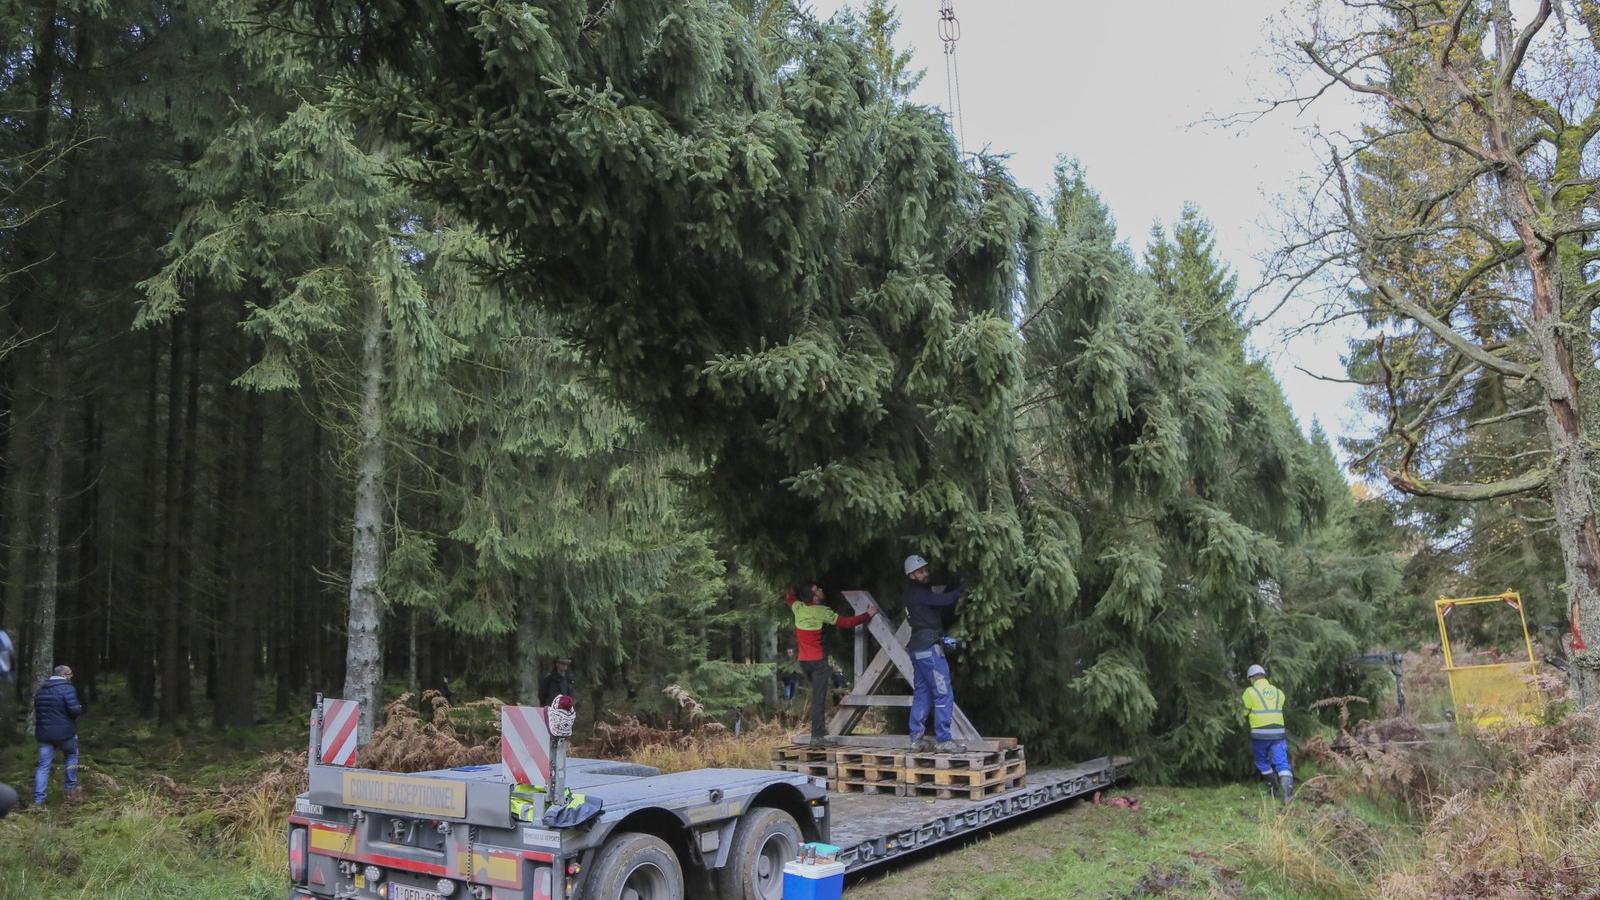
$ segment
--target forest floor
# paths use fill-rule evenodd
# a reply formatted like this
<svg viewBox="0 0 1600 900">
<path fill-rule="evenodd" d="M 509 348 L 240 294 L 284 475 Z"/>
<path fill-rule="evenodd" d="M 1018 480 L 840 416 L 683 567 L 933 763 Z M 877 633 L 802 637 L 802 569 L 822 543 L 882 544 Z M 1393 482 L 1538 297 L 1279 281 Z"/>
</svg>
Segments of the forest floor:
<svg viewBox="0 0 1600 900">
<path fill-rule="evenodd" d="M 1454 735 L 1419 746 L 1394 741 L 1403 726 L 1355 727 L 1343 740 L 1314 737 L 1297 749 L 1303 801 L 1284 813 L 1253 783 L 1189 787 L 1120 786 L 1112 793 L 1139 798 L 1138 810 L 1080 803 L 853 882 L 845 894 L 858 900 L 920 900 L 924 898 L 1199 897 L 1254 898 L 1479 897 L 1598 897 L 1600 832 L 1591 812 L 1600 801 L 1600 722 L 1576 715 L 1564 721 L 1499 735 Z M 83 792 L 73 803 L 62 802 L 58 769 L 46 810 L 16 814 L 0 822 L 0 898 L 282 898 L 285 884 L 283 821 L 300 781 L 303 716 L 268 717 L 254 728 L 224 732 L 198 727 L 185 735 L 158 730 L 107 704 L 91 710 L 82 730 Z M 621 753 L 669 768 L 702 764 L 749 765 L 782 730 L 733 736 L 714 733 Z M 0 750 L 0 779 L 29 793 L 32 747 Z M 596 740 L 627 741 L 617 730 Z"/>
</svg>

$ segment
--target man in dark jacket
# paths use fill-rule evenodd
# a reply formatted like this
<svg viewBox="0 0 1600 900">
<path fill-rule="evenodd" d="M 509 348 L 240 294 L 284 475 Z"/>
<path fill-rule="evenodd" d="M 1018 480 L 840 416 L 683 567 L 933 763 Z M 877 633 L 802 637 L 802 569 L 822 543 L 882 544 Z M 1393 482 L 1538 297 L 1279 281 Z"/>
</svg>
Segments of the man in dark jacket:
<svg viewBox="0 0 1600 900">
<path fill-rule="evenodd" d="M 14 809 L 18 801 L 18 795 L 16 791 L 8 785 L 0 783 L 0 818 L 4 818 L 8 814 Z"/>
<path fill-rule="evenodd" d="M 539 693 L 541 706 L 550 706 L 558 695 L 573 696 L 574 680 L 571 670 L 572 660 L 566 656 L 556 659 L 553 666 L 541 680 Z"/>
<path fill-rule="evenodd" d="M 967 748 L 953 741 L 951 731 L 954 709 L 953 688 L 945 651 L 944 629 L 954 617 L 954 611 L 963 589 L 959 587 L 939 591 L 929 584 L 929 565 L 920 555 L 913 554 L 906 559 L 904 569 L 910 582 L 903 593 L 903 601 L 912 631 L 907 649 L 912 657 L 915 678 L 909 725 L 912 749 L 917 751 L 962 752 Z M 933 716 L 936 744 L 923 736 L 930 710 Z"/>
<path fill-rule="evenodd" d="M 35 736 L 39 746 L 38 765 L 35 776 L 34 791 L 34 805 L 43 807 L 55 752 L 65 753 L 66 789 L 69 795 L 77 790 L 78 747 L 76 721 L 83 711 L 76 692 L 71 683 L 73 673 L 70 667 L 60 664 L 54 671 L 54 675 L 41 684 L 34 698 L 35 720 Z"/>
</svg>

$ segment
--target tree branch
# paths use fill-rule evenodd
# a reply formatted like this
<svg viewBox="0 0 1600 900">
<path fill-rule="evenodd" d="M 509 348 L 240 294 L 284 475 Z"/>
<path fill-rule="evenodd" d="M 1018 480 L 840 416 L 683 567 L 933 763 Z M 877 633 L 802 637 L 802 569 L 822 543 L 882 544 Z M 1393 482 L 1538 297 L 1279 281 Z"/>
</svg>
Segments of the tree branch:
<svg viewBox="0 0 1600 900">
<path fill-rule="evenodd" d="M 1420 108 L 1408 103 L 1391 91 L 1375 85 L 1358 83 L 1350 79 L 1347 74 L 1336 69 L 1329 64 L 1309 41 L 1302 41 L 1299 45 L 1301 49 L 1319 69 L 1354 92 L 1380 97 L 1416 121 L 1434 139 L 1453 147 L 1480 161 L 1493 162 L 1490 156 L 1480 149 L 1451 136 L 1440 133 L 1435 129 L 1432 117 Z"/>
<path fill-rule="evenodd" d="M 1533 20 L 1521 31 L 1516 41 L 1509 59 L 1503 61 L 1499 79 L 1502 86 L 1509 88 L 1516 74 L 1523 62 L 1533 39 L 1547 21 L 1552 12 L 1552 0 L 1542 0 Z M 1470 5 L 1463 3 L 1464 8 Z"/>
<path fill-rule="evenodd" d="M 1543 488 L 1548 481 L 1549 471 L 1545 469 L 1536 469 L 1512 478 L 1494 482 L 1464 484 L 1435 482 L 1418 479 L 1405 472 L 1388 473 L 1389 482 L 1399 491 L 1416 496 L 1423 496 L 1456 501 L 1478 501 L 1529 493 Z"/>
<path fill-rule="evenodd" d="M 1357 257 L 1356 265 L 1364 281 L 1392 306 L 1418 322 L 1463 356 L 1490 370 L 1514 377 L 1525 377 L 1530 373 L 1527 367 L 1513 361 L 1504 359 L 1488 351 L 1452 328 L 1419 304 L 1407 297 L 1372 266 L 1365 251 Z M 1349 227 L 1360 243 L 1364 243 L 1345 171 L 1342 162 L 1335 158 L 1334 162 L 1342 195 L 1342 204 Z"/>
<path fill-rule="evenodd" d="M 1547 408 L 1543 406 L 1532 406 L 1484 419 L 1468 422 L 1464 428 L 1469 429 L 1477 428 L 1512 420 L 1543 412 Z"/>
<path fill-rule="evenodd" d="M 1453 308 L 1473 283 L 1494 268 L 1514 258 L 1522 252 L 1524 246 L 1518 241 L 1502 245 L 1499 252 L 1480 261 L 1458 280 L 1450 295 L 1450 300 L 1447 308 Z"/>
<path fill-rule="evenodd" d="M 1317 380 L 1331 383 L 1348 384 L 1372 387 L 1382 386 L 1385 382 L 1377 381 L 1369 381 L 1357 379 L 1340 378 L 1319 374 L 1297 364 L 1293 367 L 1306 375 Z"/>
</svg>

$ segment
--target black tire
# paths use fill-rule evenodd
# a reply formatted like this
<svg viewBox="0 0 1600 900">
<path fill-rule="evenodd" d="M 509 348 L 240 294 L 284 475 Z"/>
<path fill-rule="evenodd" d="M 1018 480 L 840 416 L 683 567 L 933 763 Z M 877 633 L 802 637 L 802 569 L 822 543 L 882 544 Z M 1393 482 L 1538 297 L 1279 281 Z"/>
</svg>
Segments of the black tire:
<svg viewBox="0 0 1600 900">
<path fill-rule="evenodd" d="M 632 831 L 613 835 L 605 844 L 589 877 L 585 894 L 595 900 L 685 900 L 683 871 L 679 860 L 666 842 L 652 835 Z"/>
<path fill-rule="evenodd" d="M 779 809 L 758 807 L 750 810 L 742 817 L 736 828 L 726 865 L 717 872 L 717 887 L 722 900 L 779 900 L 782 896 L 784 864 L 796 858 L 803 839 L 794 817 Z"/>
</svg>

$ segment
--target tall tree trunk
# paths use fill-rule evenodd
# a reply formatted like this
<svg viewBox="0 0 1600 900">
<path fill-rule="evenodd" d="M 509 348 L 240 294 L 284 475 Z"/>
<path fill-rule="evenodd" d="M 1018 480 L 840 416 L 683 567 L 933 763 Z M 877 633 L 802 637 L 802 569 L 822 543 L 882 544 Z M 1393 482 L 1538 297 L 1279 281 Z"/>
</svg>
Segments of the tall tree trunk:
<svg viewBox="0 0 1600 900">
<path fill-rule="evenodd" d="M 325 674 L 326 615 L 323 610 L 328 604 L 321 603 L 322 587 L 314 573 L 319 565 L 326 571 L 331 571 L 322 555 L 331 543 L 326 526 L 326 508 L 323 489 L 323 429 L 313 421 L 310 433 L 310 459 L 307 473 L 305 518 L 301 530 L 306 541 L 307 552 L 301 573 L 301 589 L 307 601 L 307 626 L 304 631 L 309 667 L 308 678 L 313 691 L 321 691 L 332 682 Z"/>
<path fill-rule="evenodd" d="M 56 662 L 55 636 L 59 580 L 63 466 L 65 453 L 65 423 L 68 406 L 66 361 L 59 345 L 64 336 L 58 333 L 41 352 L 42 380 L 47 386 L 42 487 L 39 522 L 38 586 L 33 613 L 34 644 L 31 672 L 35 684 L 49 677 Z"/>
<path fill-rule="evenodd" d="M 532 649 L 539 646 L 538 621 L 535 599 L 529 591 L 523 591 L 518 601 L 518 614 L 515 646 L 521 651 L 514 654 L 517 680 L 516 696 L 519 703 L 525 705 L 537 705 L 539 701 L 539 682 L 541 675 L 541 657 Z"/>
<path fill-rule="evenodd" d="M 1570 327 L 1563 322 L 1561 284 L 1548 255 L 1528 253 L 1526 257 L 1530 276 L 1530 335 L 1538 356 L 1538 378 L 1545 397 L 1545 423 L 1550 442 L 1552 468 L 1549 486 L 1567 581 L 1567 605 L 1589 650 L 1573 655 L 1572 680 L 1579 708 L 1600 705 L 1600 537 L 1586 451 L 1589 443 L 1578 382 L 1574 371 Z M 1528 192 L 1527 177 L 1519 161 L 1499 173 L 1501 191 L 1506 200 L 1512 225 L 1526 248 L 1540 247 L 1537 213 Z M 1506 139 L 1493 132 L 1505 158 L 1517 160 Z"/>
<path fill-rule="evenodd" d="M 186 320 L 180 316 L 171 319 L 167 395 L 167 410 L 165 444 L 165 519 L 163 524 L 162 609 L 161 617 L 159 721 L 165 725 L 173 724 L 180 718 L 180 682 L 184 680 L 188 661 L 180 656 L 179 639 L 182 593 L 182 550 L 179 546 L 178 509 L 182 502 L 182 442 Z"/>
<path fill-rule="evenodd" d="M 407 690 L 415 697 L 420 697 L 420 690 L 418 656 L 418 616 L 414 606 L 407 611 L 407 657 L 408 661 L 407 674 Z"/>
<path fill-rule="evenodd" d="M 356 423 L 357 440 L 355 494 L 353 518 L 344 698 L 361 702 L 361 739 L 367 739 L 375 726 L 382 701 L 383 657 L 382 631 L 384 607 L 380 590 L 381 544 L 384 515 L 381 495 L 385 464 L 382 399 L 385 371 L 385 315 L 381 296 L 375 290 L 369 298 L 363 330 L 361 362 L 361 400 Z"/>
<path fill-rule="evenodd" d="M 158 430 L 161 363 L 159 331 L 151 330 L 146 337 L 147 378 L 143 419 L 144 453 L 142 460 L 142 520 L 139 524 L 140 533 L 136 579 L 137 597 L 133 602 L 115 600 L 122 621 L 126 623 L 128 639 L 122 650 L 126 655 L 129 691 L 141 716 L 150 716 L 154 710 L 155 682 L 152 649 L 155 632 L 146 613 L 151 599 L 159 595 L 159 548 L 156 537 L 159 532 L 159 462 L 157 445 L 150 438 Z"/>
<path fill-rule="evenodd" d="M 304 654 L 295 652 L 295 635 L 304 632 L 304 624 L 301 620 L 304 601 L 298 595 L 296 574 L 305 563 L 300 551 L 301 540 L 284 535 L 288 539 L 271 541 L 277 558 L 272 570 L 272 592 L 277 601 L 267 623 L 271 634 L 269 651 L 274 687 L 274 711 L 281 715 L 290 712 L 297 657 Z M 288 396 L 279 395 L 277 404 L 279 411 L 270 442 L 277 450 L 272 481 L 277 508 L 273 521 L 294 522 L 300 510 L 295 481 L 303 477 L 303 450 L 298 442 L 299 434 L 293 414 L 295 405 Z"/>
<path fill-rule="evenodd" d="M 227 413 L 219 417 L 217 446 L 220 464 L 212 547 L 213 557 L 219 564 L 231 569 L 234 561 L 245 557 L 235 546 L 243 541 L 237 526 L 246 519 L 240 512 L 242 505 L 238 500 L 240 475 L 239 457 L 244 451 L 237 436 L 244 431 L 240 418 L 244 413 L 244 403 L 230 393 Z M 208 673 L 207 694 L 213 701 L 212 722 L 220 728 L 233 724 L 226 700 L 233 691 L 231 681 L 236 675 L 227 629 L 234 625 L 234 617 L 211 617 L 207 631 L 210 647 L 211 668 Z M 244 585 L 231 584 L 236 597 L 244 592 Z"/>
<path fill-rule="evenodd" d="M 5 542 L 5 584 L 0 599 L 0 626 L 10 630 L 14 637 L 19 637 L 19 626 L 26 613 L 26 593 L 29 582 L 30 501 L 35 475 L 33 464 L 36 441 L 32 428 L 37 419 L 38 399 L 35 387 L 35 363 L 32 354 L 18 353 L 13 356 L 12 400 L 7 431 L 7 477 L 4 496 Z M 0 741 L 14 737 L 17 702 L 27 682 L 19 676 L 14 685 L 0 686 Z"/>
<path fill-rule="evenodd" d="M 273 588 L 267 571 L 272 555 L 262 552 L 267 543 L 269 511 L 264 484 L 266 447 L 263 438 L 267 410 L 263 398 L 252 392 L 245 397 L 246 418 L 241 453 L 242 466 L 239 487 L 240 509 L 246 511 L 246 519 L 241 524 L 233 570 L 246 573 L 243 600 L 226 632 L 233 640 L 231 691 L 221 694 L 220 701 L 232 709 L 229 724 L 244 726 L 254 724 L 257 680 L 261 669 L 262 618 Z"/>
<path fill-rule="evenodd" d="M 177 688 L 177 714 L 188 719 L 193 713 L 192 664 L 193 629 L 197 597 L 200 593 L 197 576 L 197 554 L 194 549 L 196 504 L 199 488 L 197 481 L 197 447 L 201 351 L 206 342 L 203 327 L 204 302 L 194 302 L 188 310 L 187 377 L 183 422 L 183 460 L 178 515 L 178 548 L 181 555 L 180 576 L 177 584 L 179 613 L 176 650 L 181 670 Z"/>
<path fill-rule="evenodd" d="M 1550 487 L 1556 521 L 1556 531 L 1565 564 L 1568 608 L 1573 612 L 1577 627 L 1588 649 L 1573 655 L 1571 673 L 1578 708 L 1600 705 L 1600 538 L 1597 534 L 1594 500 L 1584 450 L 1586 442 L 1577 403 L 1566 404 L 1553 398 L 1546 420 L 1552 446 L 1554 467 Z"/>
<path fill-rule="evenodd" d="M 773 673 L 767 680 L 766 692 L 769 705 L 775 708 L 780 704 L 781 696 L 781 686 L 776 664 L 779 659 L 779 638 L 780 630 L 778 624 L 772 624 L 767 628 L 763 642 L 763 652 L 762 661 L 773 665 Z"/>
<path fill-rule="evenodd" d="M 74 667 L 79 690 L 87 694 L 94 690 L 99 676 L 99 660 L 95 650 L 93 610 L 99 609 L 98 582 L 93 576 L 99 553 L 98 527 L 100 438 L 93 398 L 85 398 L 82 412 L 82 457 L 77 484 L 78 501 L 73 534 L 77 536 L 72 577 L 69 581 L 71 602 L 65 656 Z"/>
<path fill-rule="evenodd" d="M 1529 332 L 1538 357 L 1537 378 L 1544 395 L 1552 464 L 1549 486 L 1566 575 L 1569 610 L 1588 649 L 1572 658 L 1572 681 L 1579 709 L 1600 705 L 1600 535 L 1586 452 L 1591 443 L 1583 417 L 1584 407 L 1574 367 L 1573 331 L 1588 337 L 1587 329 L 1578 330 L 1565 320 L 1565 291 L 1560 264 L 1563 253 L 1576 256 L 1581 251 L 1570 234 L 1550 245 L 1546 241 L 1547 226 L 1517 143 L 1525 117 L 1509 77 L 1494 79 L 1485 113 L 1490 150 L 1498 163 L 1495 176 L 1510 224 L 1522 243 L 1529 276 Z M 1491 7 L 1498 61 L 1511 66 L 1511 48 L 1518 35 L 1509 2 L 1498 0 Z M 1556 171 L 1580 172 L 1584 142 L 1573 145 L 1568 134 L 1557 139 Z M 1581 221 L 1582 209 L 1574 205 L 1579 194 L 1557 203 L 1568 222 Z"/>
</svg>

